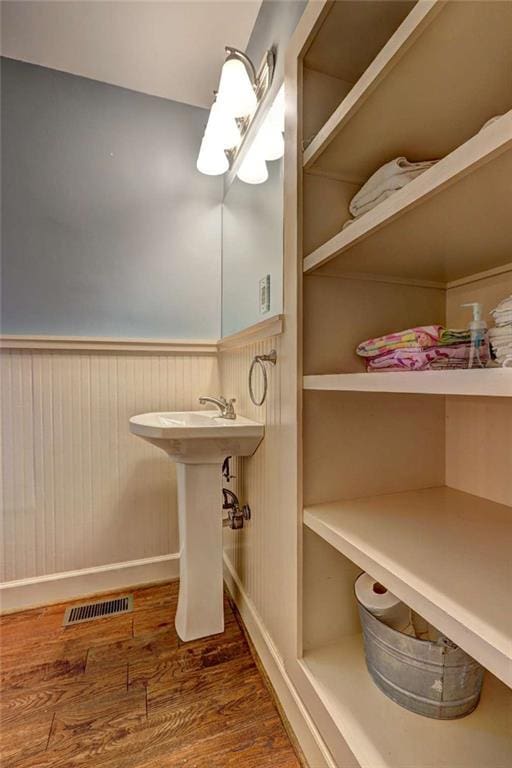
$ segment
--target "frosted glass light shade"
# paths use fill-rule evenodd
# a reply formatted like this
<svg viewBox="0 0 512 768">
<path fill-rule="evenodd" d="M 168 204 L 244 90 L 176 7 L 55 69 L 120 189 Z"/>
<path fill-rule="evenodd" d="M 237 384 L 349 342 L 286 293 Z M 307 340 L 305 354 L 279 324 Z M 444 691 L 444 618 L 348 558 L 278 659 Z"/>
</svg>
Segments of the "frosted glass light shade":
<svg viewBox="0 0 512 768">
<path fill-rule="evenodd" d="M 233 117 L 244 117 L 250 115 L 255 111 L 257 104 L 257 98 L 246 67 L 244 63 L 239 59 L 233 57 L 226 60 L 222 68 L 217 99 L 217 102 Z"/>
<path fill-rule="evenodd" d="M 202 141 L 197 161 L 197 169 L 202 173 L 208 175 L 221 175 L 227 171 L 229 167 L 229 163 L 222 146 L 204 137 Z"/>
<path fill-rule="evenodd" d="M 276 160 L 282 157 L 284 153 L 284 142 L 282 133 L 279 126 L 271 117 L 270 112 L 258 133 L 256 141 L 259 151 L 265 160 L 271 161 Z"/>
<path fill-rule="evenodd" d="M 281 132 L 285 132 L 285 104 L 284 83 L 279 90 L 269 111 L 269 117 L 279 128 Z"/>
<path fill-rule="evenodd" d="M 257 135 L 256 142 L 258 143 L 259 149 L 265 160 L 271 161 L 279 159 L 284 155 L 284 141 L 283 137 L 284 125 L 284 86 L 282 86 L 274 100 Z"/>
<path fill-rule="evenodd" d="M 265 160 L 256 143 L 249 149 L 237 173 L 238 178 L 242 181 L 249 184 L 257 184 L 264 183 L 268 178 L 268 171 Z"/>
<path fill-rule="evenodd" d="M 229 149 L 238 145 L 240 141 L 240 132 L 234 118 L 216 101 L 212 106 L 206 128 L 205 135 L 212 143 L 225 149 Z"/>
</svg>

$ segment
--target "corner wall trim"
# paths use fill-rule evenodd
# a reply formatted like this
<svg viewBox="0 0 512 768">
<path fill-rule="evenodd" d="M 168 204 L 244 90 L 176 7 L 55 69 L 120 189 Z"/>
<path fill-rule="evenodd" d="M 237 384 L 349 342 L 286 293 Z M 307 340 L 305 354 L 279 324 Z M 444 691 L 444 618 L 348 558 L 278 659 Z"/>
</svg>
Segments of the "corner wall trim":
<svg viewBox="0 0 512 768">
<path fill-rule="evenodd" d="M 179 553 L 170 554 L 71 571 L 0 583 L 0 613 L 8 613 L 84 597 L 95 594 L 172 580 L 179 576 Z"/>
<path fill-rule="evenodd" d="M 247 594 L 228 556 L 224 552 L 224 581 L 237 607 L 263 666 L 271 682 L 280 703 L 308 763 L 313 768 L 337 768 L 323 740 L 315 726 L 286 671 L 283 661 L 251 599 Z"/>
<path fill-rule="evenodd" d="M 217 342 L 213 340 L 182 340 L 152 339 L 136 339 L 105 337 L 78 337 L 31 335 L 10 335 L 2 334 L 0 338 L 0 348 L 7 349 L 35 349 L 71 351 L 91 351 L 96 352 L 107 351 L 178 354 L 208 354 L 215 355 L 217 351 Z"/>
<path fill-rule="evenodd" d="M 218 348 L 220 352 L 238 347 L 243 347 L 258 341 L 275 336 L 280 335 L 284 329 L 284 315 L 280 314 L 266 319 L 251 326 L 243 330 L 223 338 L 218 341 Z"/>
</svg>

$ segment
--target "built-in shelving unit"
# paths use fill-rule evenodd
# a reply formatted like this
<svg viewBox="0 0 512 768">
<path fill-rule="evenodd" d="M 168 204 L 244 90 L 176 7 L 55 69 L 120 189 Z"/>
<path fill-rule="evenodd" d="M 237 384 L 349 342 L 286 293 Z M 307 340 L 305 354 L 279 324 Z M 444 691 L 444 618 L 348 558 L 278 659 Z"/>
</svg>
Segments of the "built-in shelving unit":
<svg viewBox="0 0 512 768">
<path fill-rule="evenodd" d="M 325 3 L 312 19 L 298 58 L 297 91 L 298 130 L 296 155 L 288 167 L 299 168 L 297 196 L 287 208 L 296 217 L 298 252 L 288 262 L 299 267 L 299 374 L 301 381 L 299 492 L 302 522 L 299 675 L 294 682 L 337 763 L 372 768 L 502 768 L 512 763 L 512 455 L 512 370 L 495 367 L 479 370 L 365 373 L 364 361 L 354 351 L 362 340 L 416 326 L 438 324 L 454 328 L 466 327 L 471 316 L 460 305 L 478 300 L 491 326 L 490 310 L 512 292 L 512 87 L 512 3 L 490 1 L 346 2 Z M 353 587 L 360 570 L 366 570 L 483 665 L 486 670 L 482 701 L 473 714 L 459 721 L 437 722 L 411 713 L 393 703 L 375 685 L 367 672 Z M 373 172 L 400 155 L 412 161 L 438 160 L 430 169 L 348 226 L 350 201 Z M 356 762 L 346 757 L 347 744 Z"/>
<path fill-rule="evenodd" d="M 512 569 L 512 528 L 510 524 L 510 508 L 451 488 L 442 487 L 320 504 L 305 508 L 304 523 L 361 568 L 383 583 L 414 609 L 512 687 L 512 615 L 509 592 Z"/>
<path fill-rule="evenodd" d="M 431 21 L 434 16 L 441 8 L 441 4 L 435 0 L 416 4 L 406 18 L 394 33 L 361 76 L 332 113 L 305 150 L 303 157 L 303 165 L 305 169 L 310 169 L 337 137 L 340 132 L 362 107 L 370 94 L 398 62 L 406 49 Z M 366 23 L 370 25 L 370 19 Z"/>
<path fill-rule="evenodd" d="M 486 679 L 479 706 L 469 717 L 451 721 L 438 721 L 418 716 L 391 702 L 375 685 L 367 673 L 361 635 L 347 637 L 335 644 L 319 648 L 305 654 L 302 663 L 309 682 L 329 716 L 343 734 L 346 741 L 362 768 L 485 768 L 505 768 L 509 763 L 512 746 L 512 732 L 510 725 L 512 714 L 512 703 L 509 689 L 490 674 Z"/>
<path fill-rule="evenodd" d="M 425 0 L 416 4 L 367 67 L 306 148 L 302 159 L 305 170 L 319 170 L 336 178 L 362 183 L 379 167 L 393 157 L 405 155 L 412 159 L 434 159 L 444 157 L 477 133 L 488 118 L 510 110 L 510 91 L 509 72 L 512 65 L 512 9 L 509 3 L 477 2 L 448 2 Z M 324 68 L 330 64 L 329 75 L 341 75 L 336 59 L 330 62 L 329 53 L 323 50 Z M 365 20 L 358 20 L 367 35 L 377 22 L 369 9 Z M 344 37 L 344 29 L 340 26 L 338 35 Z M 336 23 L 334 17 L 327 25 Z"/>
<path fill-rule="evenodd" d="M 505 201 L 512 193 L 512 110 L 505 115 L 469 140 L 416 179 L 317 248 L 304 259 L 304 271 L 309 272 L 327 264 L 337 257 L 335 268 L 341 271 L 384 274 L 441 281 L 451 281 L 510 262 L 510 245 L 512 241 L 512 221 L 506 204 L 496 206 L 496 200 Z M 329 264 L 331 274 L 334 265 Z"/>
<path fill-rule="evenodd" d="M 512 368 L 495 368 L 491 369 L 402 372 L 329 374 L 319 375 L 308 375 L 304 377 L 304 390 L 315 390 L 403 393 L 418 394 L 505 397 L 512 397 Z"/>
</svg>

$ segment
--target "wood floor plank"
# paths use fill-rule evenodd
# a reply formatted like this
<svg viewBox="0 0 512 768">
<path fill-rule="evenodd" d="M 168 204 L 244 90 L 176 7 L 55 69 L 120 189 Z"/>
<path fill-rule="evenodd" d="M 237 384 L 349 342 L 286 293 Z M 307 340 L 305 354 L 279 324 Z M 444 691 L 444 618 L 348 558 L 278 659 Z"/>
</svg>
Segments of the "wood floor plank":
<svg viewBox="0 0 512 768">
<path fill-rule="evenodd" d="M 130 685 L 137 683 L 146 685 L 153 684 L 168 685 L 178 679 L 203 669 L 215 666 L 239 657 L 251 658 L 246 642 L 242 637 L 235 640 L 202 647 L 180 647 L 165 658 L 154 656 L 135 660 L 129 663 L 128 676 Z"/>
<path fill-rule="evenodd" d="M 42 712 L 38 711 L 20 714 L 15 721 L 8 722 L 0 721 L 0 764 L 3 768 L 7 768 L 18 761 L 30 758 L 46 749 L 54 716 L 51 710 Z"/>
<path fill-rule="evenodd" d="M 165 584 L 131 590 L 134 597 L 134 607 L 135 611 L 145 610 L 154 607 L 163 607 L 167 604 L 171 603 L 175 604 L 178 597 L 179 585 L 179 581 L 176 580 Z"/>
<path fill-rule="evenodd" d="M 48 744 L 48 751 L 71 755 L 76 752 L 93 752 L 118 734 L 127 732 L 146 721 L 146 691 L 142 688 L 136 688 L 100 698 L 88 699 L 57 711 Z"/>
<path fill-rule="evenodd" d="M 38 659 L 32 658 L 6 669 L 2 666 L 0 673 L 0 691 L 8 691 L 14 689 L 20 690 L 34 687 L 57 679 L 62 680 L 72 680 L 83 673 L 85 669 L 87 656 L 87 649 L 82 649 L 79 653 L 73 656 L 64 655 L 49 662 L 39 663 Z"/>
<path fill-rule="evenodd" d="M 122 655 L 104 660 L 102 659 L 94 659 L 93 654 L 88 654 L 85 669 L 85 676 L 97 676 L 118 674 L 124 674 L 126 681 L 126 689 L 128 686 L 128 660 Z"/>
<path fill-rule="evenodd" d="M 20 614 L 15 614 L 11 620 L 7 617 L 0 618 L 0 652 L 9 649 L 20 644 L 20 642 L 27 642 L 31 637 L 36 636 L 39 638 L 48 637 L 52 637 L 60 633 L 62 626 L 62 618 L 56 614 L 48 616 L 39 611 L 33 613 L 22 622 L 14 620 L 14 616 Z M 21 627 L 23 632 L 23 636 L 21 636 Z"/>
<path fill-rule="evenodd" d="M 66 643 L 67 647 L 75 648 L 86 646 L 90 648 L 103 645 L 110 643 L 129 639 L 133 637 L 133 618 L 132 614 L 126 614 L 120 616 L 100 619 L 82 623 L 64 628 L 63 632 L 60 639 Z"/>
<path fill-rule="evenodd" d="M 4 625 L 8 642 L 0 659 L 3 684 L 0 705 L 5 756 L 2 768 L 192 768 L 296 768 L 299 764 L 269 692 L 255 664 L 235 611 L 225 599 L 225 632 L 219 635 L 186 643 L 178 638 L 173 624 L 178 592 L 178 582 L 135 590 L 134 613 L 125 616 L 85 623 L 66 630 L 59 626 L 66 605 L 28 612 L 7 619 Z"/>
<path fill-rule="evenodd" d="M 159 632 L 155 637 L 151 633 L 136 638 L 98 645 L 89 650 L 89 657 L 91 664 L 106 663 L 115 661 L 121 657 L 130 662 L 146 657 L 151 658 L 167 658 L 178 648 L 178 639 L 175 631 L 172 627 L 170 630 Z"/>
<path fill-rule="evenodd" d="M 174 629 L 174 622 L 176 607 L 176 603 L 170 603 L 162 608 L 142 610 L 134 614 L 133 621 L 133 636 L 137 637 L 151 633 L 161 632 L 163 630 L 169 631 Z"/>
<path fill-rule="evenodd" d="M 256 729 L 259 722 L 277 716 L 273 703 L 268 695 L 264 698 L 257 686 L 249 687 L 246 682 L 244 689 L 248 694 L 257 693 L 256 699 L 242 706 L 241 696 L 232 691 L 231 697 L 223 695 L 222 706 L 206 707 L 198 700 L 179 707 L 159 711 L 146 721 L 122 723 L 119 719 L 115 729 L 113 719 L 96 722 L 99 730 L 91 731 L 85 718 L 75 725 L 75 731 L 58 734 L 58 741 L 51 738 L 48 751 L 37 756 L 36 768 L 71 768 L 82 765 L 92 766 L 115 765 L 125 768 L 138 766 L 145 761 L 194 747 L 204 740 L 247 724 L 246 720 L 249 716 Z M 31 763 L 21 763 L 17 768 L 27 768 Z"/>
<path fill-rule="evenodd" d="M 252 722 L 247 726 L 211 737 L 182 748 L 138 764 L 136 768 L 242 768 L 300 768 L 300 764 L 278 717 L 274 715 L 265 720 Z M 106 764 L 104 768 L 112 768 Z"/>
<path fill-rule="evenodd" d="M 191 671 L 187 674 L 174 677 L 170 676 L 162 681 L 148 683 L 148 710 L 149 716 L 156 706 L 161 709 L 168 707 L 171 702 L 182 704 L 185 701 L 198 699 L 202 701 L 205 708 L 215 707 L 224 696 L 230 700 L 233 695 L 243 695 L 244 685 L 254 686 L 266 692 L 265 686 L 250 654 L 245 653 L 237 657 L 226 660 L 221 663 Z"/>
<path fill-rule="evenodd" d="M 97 620 L 69 627 L 62 627 L 48 635 L 39 636 L 36 629 L 31 630 L 33 634 L 24 633 L 17 643 L 12 640 L 0 650 L 0 666 L 2 670 L 8 670 L 19 665 L 23 665 L 29 660 L 37 657 L 39 663 L 48 663 L 54 660 L 64 653 L 67 657 L 75 657 L 82 654 L 90 648 L 132 638 L 133 634 L 133 618 L 129 614 L 123 616 L 101 619 L 99 629 Z M 62 625 L 63 613 L 59 620 Z"/>
<path fill-rule="evenodd" d="M 127 689 L 127 665 L 124 661 L 122 665 L 118 665 L 108 670 L 103 669 L 85 674 L 81 673 L 69 679 L 61 679 L 57 678 L 52 681 L 44 681 L 30 688 L 7 690 L 3 692 L 0 701 L 0 722 L 3 728 L 6 724 L 14 723 L 20 717 L 31 712 L 50 710 L 54 711 L 81 702 L 119 693 L 124 693 Z"/>
</svg>

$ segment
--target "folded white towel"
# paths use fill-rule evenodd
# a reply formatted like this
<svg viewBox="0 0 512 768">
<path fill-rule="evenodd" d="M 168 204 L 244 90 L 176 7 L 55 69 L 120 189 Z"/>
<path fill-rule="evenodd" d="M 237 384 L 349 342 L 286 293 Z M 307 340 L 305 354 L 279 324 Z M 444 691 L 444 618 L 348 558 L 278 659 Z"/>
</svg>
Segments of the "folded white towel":
<svg viewBox="0 0 512 768">
<path fill-rule="evenodd" d="M 504 344 L 497 345 L 491 342 L 491 348 L 495 355 L 500 355 L 506 352 L 512 352 L 512 341 Z"/>
<path fill-rule="evenodd" d="M 402 184 L 389 189 L 382 190 L 377 196 L 372 198 L 365 203 L 354 207 L 351 202 L 350 211 L 356 219 L 375 207 L 408 183 L 407 181 Z"/>
<path fill-rule="evenodd" d="M 512 306 L 504 306 L 499 309 L 492 310 L 490 314 L 492 314 L 494 318 L 495 317 L 499 317 L 512 311 Z"/>
<path fill-rule="evenodd" d="M 409 162 L 405 157 L 399 157 L 387 163 L 376 171 L 366 182 L 352 199 L 349 208 L 351 214 L 356 217 L 370 210 L 391 194 L 400 189 L 434 165 L 438 161 Z"/>
<path fill-rule="evenodd" d="M 508 326 L 512 324 L 512 310 L 505 312 L 494 313 L 494 319 L 496 326 L 500 328 Z"/>
<path fill-rule="evenodd" d="M 493 310 L 489 313 L 494 316 L 502 312 L 512 311 L 512 295 L 502 300 Z"/>
<path fill-rule="evenodd" d="M 512 354 L 512 342 L 511 344 L 503 346 L 496 348 L 493 347 L 493 353 L 494 351 L 496 357 L 499 359 L 505 356 Z"/>
<path fill-rule="evenodd" d="M 512 324 L 508 324 L 500 327 L 489 328 L 489 334 L 490 338 L 497 343 L 500 343 L 501 341 L 509 338 L 512 339 Z"/>
<path fill-rule="evenodd" d="M 512 326 L 510 326 L 506 329 L 490 329 L 490 331 L 497 332 L 495 331 L 506 330 L 507 334 L 501 334 L 498 336 L 491 336 L 490 342 L 492 350 L 497 361 L 501 364 L 508 357 L 512 356 Z"/>
</svg>

